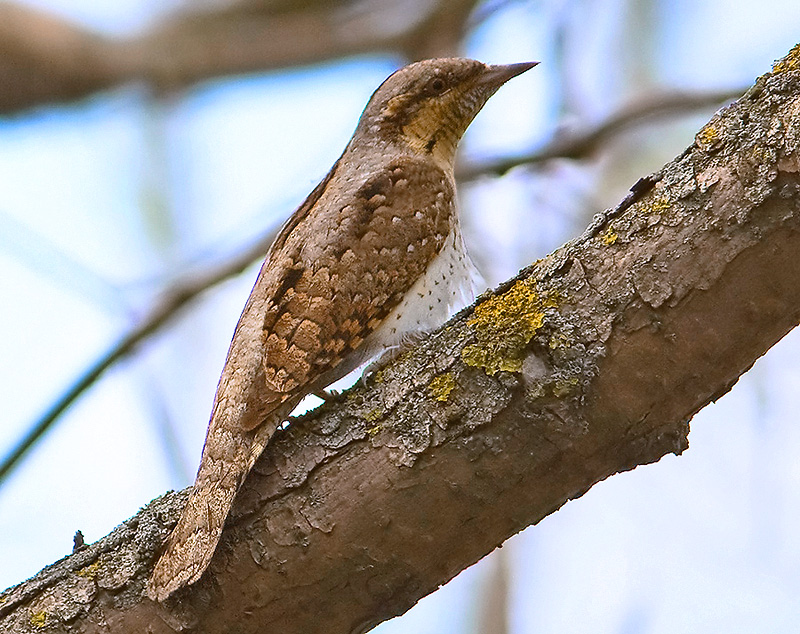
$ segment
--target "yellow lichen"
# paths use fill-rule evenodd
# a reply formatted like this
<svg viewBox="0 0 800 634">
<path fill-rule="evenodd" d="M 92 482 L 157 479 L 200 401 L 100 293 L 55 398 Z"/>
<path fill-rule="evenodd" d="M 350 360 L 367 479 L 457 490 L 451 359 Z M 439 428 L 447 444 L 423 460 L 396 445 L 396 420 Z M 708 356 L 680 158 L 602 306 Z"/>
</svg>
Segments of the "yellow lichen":
<svg viewBox="0 0 800 634">
<path fill-rule="evenodd" d="M 29 621 L 32 627 L 38 628 L 42 628 L 46 626 L 47 622 L 47 612 L 43 611 L 32 613 Z"/>
<path fill-rule="evenodd" d="M 572 344 L 572 338 L 568 334 L 564 333 L 556 333 L 551 336 L 549 342 L 549 346 L 551 350 L 567 347 Z"/>
<path fill-rule="evenodd" d="M 762 144 L 758 144 L 751 147 L 748 152 L 748 162 L 755 166 L 761 164 L 769 164 L 774 163 L 775 157 L 767 146 Z"/>
<path fill-rule="evenodd" d="M 366 422 L 371 423 L 378 421 L 383 415 L 383 410 L 380 408 L 375 408 L 369 412 L 364 415 L 363 418 Z"/>
<path fill-rule="evenodd" d="M 579 385 L 579 380 L 575 377 L 572 378 L 555 381 L 552 386 L 553 395 L 560 398 L 568 395 L 574 392 L 576 387 Z"/>
<path fill-rule="evenodd" d="M 486 374 L 493 375 L 499 371 L 520 372 L 526 347 L 544 322 L 545 310 L 557 306 L 559 298 L 555 292 L 540 294 L 528 283 L 518 280 L 510 289 L 501 295 L 492 297 L 478 305 L 475 309 L 473 317 L 467 323 L 472 327 L 477 343 L 465 346 L 462 352 L 462 359 L 467 365 L 484 368 Z"/>
<path fill-rule="evenodd" d="M 716 143 L 720 140 L 719 132 L 712 122 L 709 122 L 696 134 L 695 139 L 696 143 L 702 150 L 706 151 L 712 147 Z"/>
<path fill-rule="evenodd" d="M 78 575 L 86 578 L 93 579 L 97 576 L 101 565 L 99 561 L 95 561 L 95 562 L 77 571 Z"/>
<path fill-rule="evenodd" d="M 446 402 L 449 398 L 450 393 L 455 389 L 456 385 L 454 376 L 449 372 L 448 372 L 434 378 L 428 386 L 428 388 L 434 399 L 440 402 Z"/>
<path fill-rule="evenodd" d="M 612 226 L 609 226 L 603 234 L 598 237 L 605 245 L 609 246 L 614 244 L 617 240 L 619 236 Z"/>
<path fill-rule="evenodd" d="M 800 42 L 793 47 L 785 57 L 777 61 L 773 64 L 772 71 L 774 73 L 780 73 L 797 70 L 800 70 Z"/>
<path fill-rule="evenodd" d="M 650 200 L 642 203 L 643 209 L 649 213 L 659 213 L 668 210 L 671 206 L 670 200 L 665 196 L 658 196 Z"/>
</svg>

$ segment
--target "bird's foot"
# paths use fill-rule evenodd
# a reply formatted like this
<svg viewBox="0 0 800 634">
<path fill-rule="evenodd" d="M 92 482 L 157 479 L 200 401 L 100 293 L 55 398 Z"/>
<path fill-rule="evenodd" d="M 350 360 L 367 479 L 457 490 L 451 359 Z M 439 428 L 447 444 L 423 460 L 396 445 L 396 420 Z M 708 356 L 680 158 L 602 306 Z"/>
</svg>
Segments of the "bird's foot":
<svg viewBox="0 0 800 634">
<path fill-rule="evenodd" d="M 400 344 L 388 348 L 382 352 L 364 368 L 360 381 L 362 385 L 366 385 L 373 377 L 384 369 L 401 355 L 408 347 Z"/>
<path fill-rule="evenodd" d="M 319 398 L 327 403 L 330 402 L 334 402 L 342 400 L 342 392 L 337 390 L 330 390 L 320 389 L 312 392 L 313 395 Z"/>
</svg>

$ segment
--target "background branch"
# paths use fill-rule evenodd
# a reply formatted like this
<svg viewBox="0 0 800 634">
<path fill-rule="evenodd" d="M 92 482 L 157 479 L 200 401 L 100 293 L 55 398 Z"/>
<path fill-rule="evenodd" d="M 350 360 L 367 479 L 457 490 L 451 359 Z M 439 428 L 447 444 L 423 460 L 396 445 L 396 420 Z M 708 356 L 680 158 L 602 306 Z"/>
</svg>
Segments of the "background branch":
<svg viewBox="0 0 800 634">
<path fill-rule="evenodd" d="M 56 17 L 9 2 L 0 3 L 0 86 L 0 113 L 11 113 L 40 104 L 70 101 L 125 83 L 140 82 L 158 91 L 183 89 L 202 80 L 236 74 L 295 66 L 371 52 L 384 52 L 408 60 L 457 54 L 476 0 L 427 0 L 423 2 L 384 0 L 368 3 L 315 0 L 272 2 L 264 0 L 235 2 L 209 8 L 187 7 L 161 22 L 150 31 L 123 41 L 107 38 Z"/>
<path fill-rule="evenodd" d="M 599 123 L 574 130 L 562 130 L 542 148 L 516 157 L 505 157 L 480 163 L 462 165 L 458 171 L 459 179 L 466 181 L 489 175 L 502 176 L 515 167 L 535 164 L 561 158 L 585 160 L 611 142 L 614 138 L 636 127 L 661 119 L 696 113 L 735 99 L 746 90 L 743 88 L 693 92 L 679 91 L 658 91 L 641 96 L 620 108 Z"/>
<path fill-rule="evenodd" d="M 0 484 L 5 479 L 33 446 L 46 433 L 73 402 L 96 382 L 108 368 L 131 353 L 139 343 L 158 331 L 180 313 L 183 308 L 202 293 L 223 281 L 242 272 L 247 266 L 264 257 L 278 230 L 273 229 L 247 247 L 233 254 L 218 265 L 201 272 L 195 271 L 186 275 L 165 290 L 144 319 L 137 324 L 86 369 L 25 433 L 4 458 L 0 464 Z"/>
</svg>

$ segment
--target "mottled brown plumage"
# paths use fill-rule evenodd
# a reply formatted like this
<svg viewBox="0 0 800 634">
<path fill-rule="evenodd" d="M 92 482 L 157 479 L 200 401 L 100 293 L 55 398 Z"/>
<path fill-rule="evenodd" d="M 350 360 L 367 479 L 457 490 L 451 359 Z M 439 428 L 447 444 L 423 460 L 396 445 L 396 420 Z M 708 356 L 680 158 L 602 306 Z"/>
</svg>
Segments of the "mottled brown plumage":
<svg viewBox="0 0 800 634">
<path fill-rule="evenodd" d="M 427 60 L 405 67 L 388 78 L 372 96 L 345 151 L 328 174 L 290 218 L 272 245 L 236 329 L 217 391 L 195 487 L 148 584 L 148 594 L 159 601 L 201 577 L 213 554 L 236 492 L 278 426 L 304 396 L 337 380 L 383 349 L 396 345 L 410 332 L 429 329 L 443 322 L 452 307 L 470 292 L 472 271 L 458 228 L 453 163 L 457 142 L 487 99 L 508 79 L 532 67 L 532 63 L 493 67 L 465 58 Z"/>
</svg>

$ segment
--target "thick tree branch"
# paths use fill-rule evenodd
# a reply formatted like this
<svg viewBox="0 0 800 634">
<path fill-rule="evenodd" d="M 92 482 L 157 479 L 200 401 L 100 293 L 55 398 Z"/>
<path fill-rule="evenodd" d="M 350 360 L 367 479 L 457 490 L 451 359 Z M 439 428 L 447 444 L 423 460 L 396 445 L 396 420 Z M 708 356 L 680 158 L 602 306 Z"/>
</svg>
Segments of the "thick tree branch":
<svg viewBox="0 0 800 634">
<path fill-rule="evenodd" d="M 367 3 L 346 3 L 311 0 L 273 2 L 265 0 L 257 2 L 240 1 L 210 8 L 186 8 L 142 35 L 125 40 L 105 38 L 59 18 L 12 3 L 0 3 L 0 95 L 0 113 L 10 113 L 44 103 L 72 101 L 126 82 L 140 82 L 159 90 L 179 90 L 203 80 L 229 75 L 309 64 L 358 54 L 383 52 L 410 59 L 457 54 L 467 28 L 468 18 L 478 0 L 430 0 L 407 2 L 384 0 Z"/>
<path fill-rule="evenodd" d="M 236 632 L 329 633 L 360 632 L 403 611 L 513 534 L 534 523 L 610 475 L 686 449 L 689 419 L 705 404 L 725 393 L 754 361 L 800 321 L 800 45 L 738 101 L 712 118 L 689 149 L 657 174 L 641 181 L 619 208 L 603 213 L 584 234 L 488 295 L 345 399 L 293 424 L 270 445 L 245 485 L 207 576 L 163 607 L 143 598 L 144 583 L 159 546 L 179 513 L 186 492 L 161 497 L 106 537 L 0 596 L 0 630 L 16 632 L 170 632 L 180 628 L 203 633 Z"/>
</svg>

